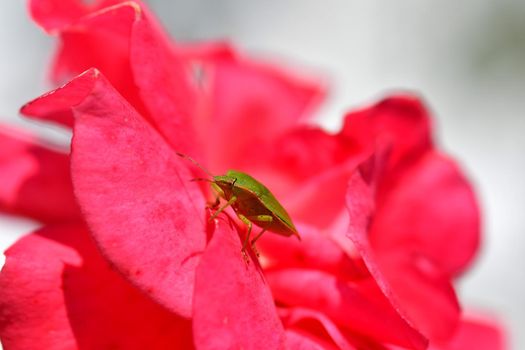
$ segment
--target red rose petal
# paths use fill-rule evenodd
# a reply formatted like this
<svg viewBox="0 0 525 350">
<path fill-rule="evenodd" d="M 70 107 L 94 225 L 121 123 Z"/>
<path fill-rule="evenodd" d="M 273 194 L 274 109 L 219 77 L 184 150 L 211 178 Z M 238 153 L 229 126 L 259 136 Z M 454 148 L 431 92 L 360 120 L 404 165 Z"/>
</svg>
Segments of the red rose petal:
<svg viewBox="0 0 525 350">
<path fill-rule="evenodd" d="M 46 227 L 20 240 L 6 252 L 6 263 L 0 274 L 0 338 L 5 349 L 29 350 L 36 349 L 171 349 L 191 349 L 191 326 L 189 322 L 171 313 L 128 284 L 119 274 L 113 271 L 94 246 L 86 230 L 80 226 L 69 225 Z"/>
<path fill-rule="evenodd" d="M 320 129 L 307 127 L 298 127 L 286 133 L 276 141 L 268 161 L 263 161 L 250 170 L 252 174 L 265 183 L 282 203 L 294 220 L 306 223 L 328 231 L 345 214 L 345 196 L 348 179 L 362 161 L 369 157 L 373 149 L 365 150 L 355 147 L 352 141 L 340 134 L 330 134 Z"/>
<path fill-rule="evenodd" d="M 204 63 L 205 82 L 208 88 L 209 100 L 204 103 L 200 131 L 204 132 L 201 136 L 206 142 L 210 168 L 217 172 L 222 172 L 230 168 L 242 169 L 249 164 L 257 164 L 267 151 L 269 143 L 295 124 L 314 107 L 323 95 L 323 89 L 318 83 L 305 80 L 279 70 L 274 66 L 258 63 L 242 57 L 231 57 L 221 54 L 218 59 L 211 59 Z"/>
<path fill-rule="evenodd" d="M 168 141 L 180 152 L 188 153 L 197 158 L 196 136 L 192 135 L 195 100 L 195 92 L 189 88 L 189 70 L 182 58 L 176 55 L 171 43 L 145 7 L 132 2 L 127 2 L 111 7 L 82 18 L 60 31 L 61 46 L 56 59 L 53 73 L 55 80 L 61 81 L 95 66 L 128 101 L 164 135 Z M 23 113 L 35 115 L 29 109 Z"/>
<path fill-rule="evenodd" d="M 393 95 L 369 107 L 349 113 L 346 117 L 342 134 L 364 146 L 377 142 L 390 144 L 392 148 L 390 166 L 402 160 L 416 156 L 429 149 L 432 145 L 430 120 L 428 111 L 421 101 L 416 97 L 408 95 Z"/>
<path fill-rule="evenodd" d="M 39 119 L 52 121 L 72 128 L 74 122 L 71 107 L 77 105 L 82 102 L 85 97 L 92 91 L 93 83 L 99 73 L 95 69 L 90 69 L 77 77 L 73 80 L 62 87 L 46 94 L 28 103 L 21 108 L 21 113 L 25 115 Z"/>
<path fill-rule="evenodd" d="M 310 334 L 313 339 L 315 333 L 326 333 L 321 337 L 327 342 L 333 342 L 334 345 L 337 345 L 337 349 L 344 350 L 352 350 L 356 348 L 346 336 L 330 319 L 321 313 L 314 310 L 299 308 L 293 308 L 291 309 L 282 309 L 280 313 L 281 317 L 286 328 L 293 328 L 293 327 L 307 330 L 312 325 L 307 322 L 313 321 L 322 327 L 321 332 L 318 332 L 316 325 L 312 326 L 313 330 Z"/>
<path fill-rule="evenodd" d="M 338 350 L 338 348 L 331 344 L 325 342 L 321 342 L 319 339 L 315 339 L 308 334 L 303 331 L 299 331 L 291 329 L 287 329 L 285 332 L 286 336 L 286 341 L 287 349 L 292 350 Z"/>
<path fill-rule="evenodd" d="M 495 321 L 482 318 L 478 316 L 467 316 L 460 324 L 456 333 L 450 342 L 445 345 L 433 345 L 432 343 L 428 350 L 462 350 L 466 349 L 487 350 L 503 350 L 509 348 L 506 344 L 505 335 L 503 330 Z"/>
<path fill-rule="evenodd" d="M 65 81 L 93 67 L 101 71 L 117 90 L 139 111 L 144 115 L 144 108 L 136 87 L 130 65 L 130 47 L 132 28 L 135 23 L 142 20 L 144 16 L 140 7 L 136 3 L 128 2 L 102 10 L 91 15 L 82 18 L 71 25 L 60 30 L 60 45 L 55 60 L 52 73 L 53 79 L 58 82 Z"/>
<path fill-rule="evenodd" d="M 434 152 L 429 152 L 412 166 L 403 169 L 396 182 L 382 194 L 370 235 L 371 246 L 380 254 L 395 250 L 401 250 L 419 254 L 429 259 L 445 273 L 452 275 L 456 275 L 463 271 L 472 259 L 479 245 L 480 233 L 480 215 L 475 196 L 471 187 L 456 164 L 450 159 Z"/>
<path fill-rule="evenodd" d="M 350 216 L 349 237 L 364 260 L 370 272 L 389 301 L 401 316 L 409 319 L 413 325 L 427 337 L 434 339 L 442 339 L 450 336 L 456 327 L 460 311 L 455 294 L 446 275 L 444 276 L 439 270 L 435 271 L 428 265 L 424 264 L 424 258 L 404 251 L 398 251 L 375 253 L 368 240 L 368 233 L 374 211 L 374 199 L 371 187 L 363 181 L 360 175 L 356 173 L 351 179 L 347 194 L 347 206 Z"/>
<path fill-rule="evenodd" d="M 61 0 L 30 0 L 29 5 L 30 12 L 34 20 L 47 31 L 52 31 L 61 28 L 90 13 L 106 6 L 123 2 L 123 0 L 95 0 L 90 2 L 79 0 L 71 0 L 67 1 Z"/>
<path fill-rule="evenodd" d="M 90 70 L 78 78 L 82 82 L 80 91 L 76 90 L 76 80 L 62 88 L 39 99 L 34 103 L 51 107 L 58 97 L 74 95 L 78 98 L 72 101 L 65 98 L 57 107 L 65 110 L 68 102 L 76 102 L 71 107 L 76 117 L 72 147 L 72 169 L 75 192 L 86 219 L 100 248 L 116 267 L 134 283 L 166 307 L 185 316 L 190 316 L 194 272 L 198 257 L 205 244 L 204 212 L 205 205 L 203 196 L 196 185 L 190 183 L 191 176 L 183 162 L 162 139 L 109 84 L 97 70 Z M 87 94 L 81 99 L 80 92 Z M 91 83 L 91 90 L 85 88 Z"/>
<path fill-rule="evenodd" d="M 148 115 L 160 133 L 164 135 L 169 143 L 180 152 L 188 154 L 197 159 L 202 157 L 194 128 L 196 107 L 195 92 L 190 85 L 190 78 L 189 64 L 179 55 L 175 54 L 174 48 L 161 31 L 145 16 L 134 24 L 132 33 L 130 53 L 130 61 L 135 83 L 139 90 L 140 95 L 148 110 Z"/>
<path fill-rule="evenodd" d="M 71 183 L 69 166 L 69 156 L 65 154 L 47 147 L 44 143 L 34 136 L 6 126 L 0 126 L 0 209 L 10 213 L 28 216 L 45 222 L 64 221 L 72 221 L 80 218 L 80 213 L 74 197 Z"/>
<path fill-rule="evenodd" d="M 317 310 L 321 312 L 338 324 L 375 339 L 415 349 L 426 349 L 426 341 L 418 332 L 411 327 L 394 311 L 381 294 L 366 286 L 362 288 L 359 284 L 349 283 L 329 274 L 320 271 L 300 269 L 283 269 L 267 272 L 268 283 L 271 285 L 274 296 L 277 301 L 289 306 L 294 306 Z"/>
<path fill-rule="evenodd" d="M 361 260 L 350 258 L 343 249 L 327 235 L 320 232 L 314 228 L 299 224 L 296 226 L 301 236 L 301 241 L 294 238 L 285 237 L 268 232 L 256 243 L 259 250 L 265 269 L 300 267 L 321 270 L 336 275 L 340 278 L 348 280 L 364 278 L 369 276 L 368 272 Z"/>
<path fill-rule="evenodd" d="M 445 340 L 450 338 L 456 329 L 460 318 L 460 306 L 449 276 L 443 273 L 422 256 L 418 256 L 402 251 L 394 251 L 389 254 L 383 253 L 376 255 L 380 267 L 401 306 L 406 314 L 416 327 L 431 340 Z"/>
<path fill-rule="evenodd" d="M 201 259 L 196 271 L 195 286 L 193 324 L 195 345 L 199 350 L 210 349 L 284 349 L 285 336 L 283 328 L 278 316 L 271 293 L 258 264 L 252 260 L 245 262 L 241 253 L 241 242 L 236 232 L 219 220 L 212 238 Z"/>
</svg>

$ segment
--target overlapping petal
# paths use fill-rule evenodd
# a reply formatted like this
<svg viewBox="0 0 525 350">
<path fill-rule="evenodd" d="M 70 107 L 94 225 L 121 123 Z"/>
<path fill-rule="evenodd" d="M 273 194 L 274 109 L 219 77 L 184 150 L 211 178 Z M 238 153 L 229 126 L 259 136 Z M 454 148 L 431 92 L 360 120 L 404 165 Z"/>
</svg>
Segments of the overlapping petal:
<svg viewBox="0 0 525 350">
<path fill-rule="evenodd" d="M 94 245 L 85 228 L 78 225 L 56 225 L 46 227 L 23 238 L 6 252 L 7 261 L 0 275 L 0 336 L 5 350 L 62 349 L 171 349 L 175 348 L 192 349 L 191 323 L 171 313 L 132 286 L 113 270 Z"/>
<path fill-rule="evenodd" d="M 108 6 L 76 19 L 59 30 L 60 44 L 53 69 L 53 77 L 55 81 L 63 81 L 94 67 L 101 71 L 116 89 L 179 151 L 197 156 L 196 138 L 193 134 L 192 123 L 195 101 L 195 92 L 190 88 L 191 80 L 190 72 L 182 56 L 176 54 L 173 46 L 144 5 L 139 2 L 126 1 L 114 6 Z M 40 118 L 51 118 L 56 121 L 57 115 L 42 114 L 35 106 L 28 106 L 22 110 L 24 114 Z"/>
<path fill-rule="evenodd" d="M 0 209 L 9 213 L 27 216 L 44 222 L 69 221 L 79 220 L 80 215 L 73 193 L 69 169 L 69 156 L 64 153 L 50 147 L 33 135 L 11 127 L 1 126 L 0 131 L 0 182 Z"/>
<path fill-rule="evenodd" d="M 429 112 L 419 98 L 408 94 L 402 95 L 393 95 L 383 99 L 372 105 L 349 113 L 345 118 L 345 122 L 342 133 L 366 149 L 370 143 L 387 145 L 392 148 L 388 166 L 393 166 L 403 161 L 407 161 L 420 155 L 432 147 L 431 126 Z"/>
<path fill-rule="evenodd" d="M 324 94 L 319 81 L 304 79 L 266 63 L 254 62 L 223 42 L 184 46 L 171 42 L 142 3 L 110 0 L 87 3 L 79 1 L 31 0 L 32 16 L 48 31 L 57 32 L 61 40 L 53 72 L 55 80 L 62 81 L 84 72 L 66 85 L 31 102 L 22 109 L 23 114 L 73 127 L 71 170 L 76 199 L 72 195 L 68 155 L 0 134 L 0 142 L 9 146 L 0 155 L 0 169 L 10 173 L 0 191 L 2 209 L 48 221 L 79 219 L 77 201 L 90 232 L 78 225 L 48 227 L 25 238 L 8 252 L 8 264 L 0 276 L 0 332 L 7 348 L 30 348 L 36 338 L 44 348 L 57 348 L 57 340 L 72 348 L 187 348 L 212 349 L 233 348 L 348 349 L 425 348 L 453 350 L 472 346 L 502 348 L 499 331 L 477 320 L 460 319 L 460 309 L 450 280 L 466 268 L 479 244 L 479 215 L 473 191 L 459 169 L 450 159 L 434 151 L 428 108 L 415 96 L 395 95 L 347 115 L 342 131 L 336 134 L 300 124 Z M 207 224 L 204 184 L 191 183 L 191 167 L 174 152 L 187 153 L 217 174 L 231 168 L 244 169 L 270 187 L 299 225 L 302 243 L 269 233 L 259 241 L 262 269 L 253 256 L 247 264 L 240 252 L 239 228 L 223 214 Z M 127 302 L 140 318 L 128 316 Z M 44 196 L 55 199 L 48 208 L 44 207 Z M 49 265 L 41 265 L 47 255 L 53 256 Z M 340 229 L 349 224 L 347 238 Z M 42 291 L 43 299 L 33 297 Z M 133 337 L 123 336 L 126 329 Z M 36 259 L 24 263 L 33 254 Z"/>
<path fill-rule="evenodd" d="M 91 70 L 78 77 L 84 82 L 82 91 L 75 91 L 75 82 L 41 98 L 34 103 L 53 105 L 45 99 L 63 95 L 76 95 L 79 99 L 70 107 L 75 117 L 74 135 L 72 143 L 72 176 L 76 194 L 85 218 L 100 248 L 118 270 L 156 300 L 172 310 L 186 316 L 190 316 L 194 271 L 200 254 L 204 249 L 206 237 L 204 221 L 205 211 L 204 197 L 196 185 L 189 182 L 191 176 L 185 165 L 160 135 L 125 101 L 98 71 Z M 63 109 L 69 100 L 63 100 Z M 86 96 L 80 97 L 80 92 L 84 92 Z M 91 89 L 84 88 L 91 83 Z"/>
<path fill-rule="evenodd" d="M 123 0 L 96 0 L 89 3 L 85 1 L 79 0 L 64 1 L 62 0 L 31 0 L 29 3 L 29 9 L 32 16 L 36 23 L 43 27 L 45 30 L 50 32 L 59 29 L 92 12 L 107 6 L 123 2 Z"/>
<path fill-rule="evenodd" d="M 379 340 L 407 347 L 411 349 L 426 349 L 426 341 L 421 335 L 400 317 L 384 299 L 380 292 L 375 292 L 369 285 L 363 288 L 359 285 L 341 280 L 320 270 L 294 269 L 283 269 L 267 272 L 267 277 L 275 298 L 278 302 L 291 307 L 300 307 L 317 310 L 321 312 L 339 324 L 360 333 Z"/>
<path fill-rule="evenodd" d="M 201 65 L 203 71 L 202 84 L 203 99 L 200 105 L 199 130 L 205 143 L 208 164 L 215 172 L 223 172 L 229 168 L 244 169 L 250 165 L 254 166 L 263 159 L 267 158 L 271 142 L 295 125 L 313 109 L 324 95 L 324 89 L 317 81 L 300 78 L 288 72 L 282 71 L 273 65 L 257 62 L 244 57 L 229 48 L 230 54 L 201 54 L 196 63 Z"/>
<path fill-rule="evenodd" d="M 375 220 L 375 206 L 374 195 L 371 185 L 366 183 L 357 172 L 351 179 L 347 194 L 347 205 L 350 218 L 349 237 L 364 260 L 370 272 L 389 301 L 402 317 L 406 318 L 420 331 L 431 340 L 437 339 L 441 340 L 451 336 L 458 322 L 460 312 L 456 297 L 447 275 L 443 276 L 442 272 L 425 265 L 425 257 L 394 250 L 388 254 L 375 251 L 370 244 L 368 237 L 369 230 Z"/>
<path fill-rule="evenodd" d="M 241 251 L 241 241 L 233 229 L 221 219 L 216 225 L 213 236 L 202 257 L 196 272 L 193 321 L 194 325 L 194 337 L 196 346 L 200 349 L 285 349 L 285 337 L 284 330 L 275 308 L 273 298 L 262 271 L 256 260 L 244 260 Z"/>
</svg>

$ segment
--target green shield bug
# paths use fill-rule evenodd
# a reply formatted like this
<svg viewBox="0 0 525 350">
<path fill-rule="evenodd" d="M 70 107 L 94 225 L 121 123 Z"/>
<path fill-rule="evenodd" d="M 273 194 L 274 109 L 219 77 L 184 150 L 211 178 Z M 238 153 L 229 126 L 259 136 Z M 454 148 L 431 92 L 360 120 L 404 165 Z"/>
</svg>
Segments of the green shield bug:
<svg viewBox="0 0 525 350">
<path fill-rule="evenodd" d="M 215 202 L 211 207 L 217 209 L 210 218 L 211 221 L 218 216 L 222 211 L 231 206 L 238 217 L 249 228 L 243 243 L 241 251 L 244 255 L 249 242 L 255 252 L 255 242 L 267 231 L 288 237 L 294 235 L 300 240 L 300 236 L 289 215 L 272 193 L 261 183 L 246 173 L 234 170 L 228 170 L 225 175 L 212 175 L 197 162 L 189 156 L 177 152 L 178 155 L 190 161 L 211 177 L 209 179 L 203 178 L 192 179 L 195 181 L 206 181 L 210 183 L 217 196 Z M 250 242 L 250 236 L 253 224 L 258 226 L 262 229 Z M 219 207 L 221 197 L 226 202 Z"/>
</svg>

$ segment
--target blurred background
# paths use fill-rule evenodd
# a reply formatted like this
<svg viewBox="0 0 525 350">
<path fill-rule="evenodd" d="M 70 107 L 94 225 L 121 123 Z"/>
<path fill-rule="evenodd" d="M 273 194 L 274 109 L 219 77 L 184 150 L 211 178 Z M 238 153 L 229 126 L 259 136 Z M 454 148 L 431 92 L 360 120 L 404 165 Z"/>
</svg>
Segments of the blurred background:
<svg viewBox="0 0 525 350">
<path fill-rule="evenodd" d="M 521 217 L 525 207 L 525 135 L 525 0 L 466 0 L 459 2 L 446 2 L 418 0 L 375 1 L 334 0 L 330 1 L 300 0 L 247 1 L 239 0 L 200 0 L 184 1 L 150 0 L 149 4 L 172 35 L 178 40 L 229 39 L 253 54 L 304 66 L 326 78 L 331 88 L 330 97 L 318 115 L 320 123 L 332 130 L 338 130 L 345 110 L 373 100 L 392 90 L 412 90 L 423 96 L 434 112 L 437 138 L 442 147 L 458 158 L 477 187 L 484 213 L 484 245 L 474 266 L 458 284 L 464 308 L 485 310 L 498 316 L 508 326 L 513 349 L 525 349 L 525 215 Z M 40 130 L 41 126 L 18 118 L 18 109 L 22 104 L 48 90 L 46 71 L 54 46 L 54 40 L 43 33 L 29 20 L 24 1 L 0 1 L 0 121 Z M 37 224 L 0 215 L 0 247 L 2 251 L 18 237 Z M 53 137 L 67 139 L 67 135 L 55 130 L 46 130 Z"/>
</svg>

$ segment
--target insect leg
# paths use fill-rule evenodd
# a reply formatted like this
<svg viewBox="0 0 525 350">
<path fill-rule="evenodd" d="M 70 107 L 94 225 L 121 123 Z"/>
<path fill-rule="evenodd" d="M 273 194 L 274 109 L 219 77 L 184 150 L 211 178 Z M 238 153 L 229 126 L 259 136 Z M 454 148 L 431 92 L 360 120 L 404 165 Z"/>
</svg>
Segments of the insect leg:
<svg viewBox="0 0 525 350">
<path fill-rule="evenodd" d="M 238 214 L 239 219 L 248 226 L 248 230 L 246 234 L 246 236 L 243 243 L 241 251 L 246 261 L 248 262 L 248 258 L 246 252 L 246 248 L 249 242 L 250 235 L 252 230 L 252 223 L 248 218 L 241 214 Z"/>
<path fill-rule="evenodd" d="M 232 204 L 237 200 L 237 198 L 236 196 L 232 196 L 228 202 L 226 203 L 221 207 L 210 217 L 209 221 L 213 220 L 225 209 Z"/>
<path fill-rule="evenodd" d="M 274 218 L 270 215 L 258 215 L 256 216 L 250 216 L 249 219 L 252 220 L 256 222 L 264 222 L 266 223 L 262 229 L 257 235 L 251 242 L 251 245 L 252 249 L 259 258 L 259 253 L 255 245 L 255 243 L 263 234 L 267 230 L 269 225 L 272 223 L 273 219 Z"/>
<path fill-rule="evenodd" d="M 257 222 L 265 222 L 266 224 L 261 231 L 251 242 L 252 247 L 255 243 L 262 235 L 267 229 L 268 226 L 272 223 L 273 219 L 274 218 L 270 215 L 259 215 L 255 216 L 250 216 L 249 219 L 254 221 Z"/>
</svg>

